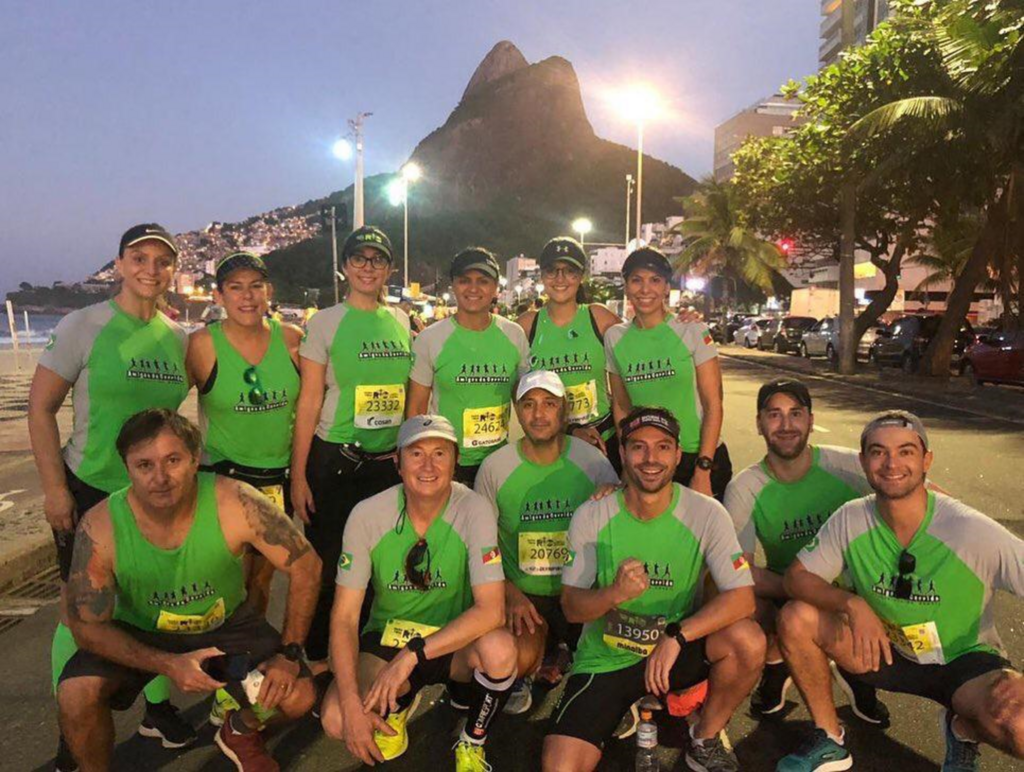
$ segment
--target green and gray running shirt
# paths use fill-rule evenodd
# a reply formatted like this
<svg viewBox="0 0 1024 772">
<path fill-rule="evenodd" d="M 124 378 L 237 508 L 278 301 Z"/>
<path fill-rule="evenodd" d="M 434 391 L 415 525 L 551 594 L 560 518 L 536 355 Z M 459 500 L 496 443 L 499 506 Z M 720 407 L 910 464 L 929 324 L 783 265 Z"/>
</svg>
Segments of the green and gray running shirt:
<svg viewBox="0 0 1024 772">
<path fill-rule="evenodd" d="M 530 345 L 530 368 L 549 370 L 558 374 L 566 388 L 568 405 L 568 423 L 573 424 L 594 424 L 603 421 L 611 412 L 606 370 L 606 356 L 603 342 L 598 336 L 589 306 L 580 304 L 570 324 L 558 326 L 553 323 L 546 307 L 540 309 L 535 318 Z M 614 431 L 614 427 L 607 432 L 608 437 Z"/>
<path fill-rule="evenodd" d="M 610 328 L 604 337 L 608 371 L 622 379 L 633 407 L 646 406 L 668 408 L 680 423 L 680 444 L 683 452 L 696 453 L 700 446 L 700 434 L 703 412 L 697 388 L 696 368 L 719 354 L 704 323 L 681 323 L 673 315 L 666 315 L 664 322 L 648 329 L 639 328 L 634 322 L 624 322 Z"/>
<path fill-rule="evenodd" d="M 705 566 L 721 592 L 754 585 L 753 580 L 726 510 L 719 502 L 674 483 L 673 499 L 666 511 L 651 520 L 643 521 L 627 511 L 622 493 L 582 504 L 573 517 L 569 531 L 569 555 L 562 573 L 562 585 L 585 589 L 603 588 L 613 584 L 620 564 L 630 557 L 644 562 L 651 585 L 641 596 L 625 603 L 584 627 L 572 669 L 572 673 L 601 673 L 619 670 L 636 664 L 649 654 L 666 624 L 691 616 Z"/>
<path fill-rule="evenodd" d="M 831 446 L 811 446 L 812 466 L 799 481 L 785 483 L 774 478 L 765 460 L 749 467 L 733 478 L 726 489 L 724 503 L 732 518 L 742 549 L 747 553 L 754 553 L 756 541 L 760 541 L 765 551 L 768 569 L 778 574 L 784 573 L 796 555 L 814 536 L 835 510 L 847 502 L 871 493 L 856 450 Z"/>
<path fill-rule="evenodd" d="M 326 366 L 326 391 L 316 435 L 327 442 L 359 445 L 365 452 L 378 453 L 393 450 L 396 446 L 398 430 L 404 418 L 407 382 L 411 365 L 409 317 L 403 310 L 382 305 L 373 311 L 359 310 L 343 302 L 316 313 L 310 320 L 300 348 L 300 356 Z"/>
<path fill-rule="evenodd" d="M 463 466 L 477 466 L 491 453 L 505 444 L 507 439 L 513 389 L 518 377 L 529 369 L 529 348 L 525 333 L 519 325 L 493 314 L 490 325 L 483 331 L 472 331 L 458 325 L 455 315 L 427 327 L 416 339 L 413 346 L 414 361 L 410 377 L 419 384 L 432 389 L 429 412 L 446 416 L 454 427 L 460 444 L 459 464 Z"/>
<path fill-rule="evenodd" d="M 563 452 L 554 463 L 544 466 L 538 465 L 526 459 L 521 450 L 522 440 L 501 448 L 483 461 L 476 479 L 475 490 L 495 505 L 498 516 L 499 545 L 502 553 L 505 577 L 526 594 L 557 597 L 561 590 L 560 576 L 568 553 L 566 542 L 570 519 L 577 508 L 588 499 L 599 484 L 617 484 L 619 480 L 607 458 L 595 446 L 573 437 L 566 437 Z"/>
<path fill-rule="evenodd" d="M 113 493 L 109 498 L 109 508 L 114 537 L 116 596 L 115 618 L 139 629 L 182 634 L 197 634 L 217 629 L 246 598 L 243 556 L 233 554 L 227 546 L 219 520 L 216 492 L 216 474 L 199 472 L 196 506 L 193 523 L 183 543 L 175 549 L 161 549 L 149 542 L 140 531 L 128 498 L 129 487 Z"/>
<path fill-rule="evenodd" d="M 352 510 L 345 527 L 342 552 L 338 565 L 336 583 L 342 587 L 364 591 L 372 582 L 373 598 L 369 620 L 363 632 L 381 632 L 383 645 L 402 647 L 415 633 L 425 637 L 455 619 L 473 604 L 472 586 L 504 581 L 501 552 L 498 547 L 495 519 L 489 502 L 460 483 L 453 483 L 449 500 L 443 512 L 431 524 L 425 534 L 428 549 L 418 567 L 429 580 L 429 589 L 423 590 L 411 583 L 406 575 L 406 557 L 420 538 L 405 513 L 404 487 L 399 484 L 361 502 Z"/>
<path fill-rule="evenodd" d="M 185 331 L 160 312 L 148 322 L 126 313 L 113 299 L 69 313 L 58 324 L 38 363 L 72 384 L 73 430 L 63 452 L 65 462 L 74 474 L 90 486 L 109 493 L 127 485 L 129 481 L 125 467 L 116 450 L 116 439 L 125 421 L 136 413 L 149 408 L 178 409 L 189 389 L 184 360 L 187 340 Z"/>
<path fill-rule="evenodd" d="M 900 579 L 899 562 L 904 549 L 876 509 L 876 497 L 872 495 L 849 502 L 834 513 L 811 542 L 796 556 L 806 569 L 831 583 L 843 571 L 851 578 L 854 592 L 866 601 L 883 622 L 898 651 L 912 661 L 924 664 L 945 664 L 966 653 L 976 651 L 1002 653 L 1002 645 L 994 625 L 992 602 L 994 591 L 1001 588 L 1024 598 L 1024 542 L 992 519 L 950 497 L 929 491 L 925 518 L 905 550 L 914 556 L 915 568 L 910 576 L 911 594 L 906 600 L 894 596 Z"/>
<path fill-rule="evenodd" d="M 300 385 L 299 374 L 292 360 L 279 321 L 269 320 L 271 336 L 266 353 L 258 364 L 250 365 L 230 343 L 218 322 L 208 326 L 216 357 L 215 368 L 199 396 L 199 416 L 204 438 L 204 463 L 214 464 L 227 460 L 246 466 L 263 469 L 278 469 L 289 466 L 295 414 L 295 407 Z M 262 404 L 252 404 L 249 395 L 254 386 L 246 382 L 244 376 L 249 369 L 254 369 L 266 398 Z"/>
</svg>

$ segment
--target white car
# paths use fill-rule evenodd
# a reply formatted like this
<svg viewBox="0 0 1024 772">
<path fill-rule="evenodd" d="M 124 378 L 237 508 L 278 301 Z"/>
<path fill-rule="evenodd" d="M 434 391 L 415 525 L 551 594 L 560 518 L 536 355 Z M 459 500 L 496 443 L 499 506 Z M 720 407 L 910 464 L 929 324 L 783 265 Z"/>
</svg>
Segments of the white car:
<svg viewBox="0 0 1024 772">
<path fill-rule="evenodd" d="M 800 346 L 800 354 L 804 357 L 824 356 L 834 363 L 838 361 L 839 343 L 839 325 L 837 317 L 827 317 L 819 322 L 803 334 Z M 868 359 L 870 348 L 878 333 L 880 327 L 872 326 L 865 331 L 858 344 L 857 355 L 858 359 Z"/>
<path fill-rule="evenodd" d="M 753 348 L 757 346 L 761 334 L 773 319 L 769 317 L 755 317 L 747 320 L 736 332 L 734 336 L 734 341 L 738 344 L 742 345 L 747 348 Z"/>
</svg>

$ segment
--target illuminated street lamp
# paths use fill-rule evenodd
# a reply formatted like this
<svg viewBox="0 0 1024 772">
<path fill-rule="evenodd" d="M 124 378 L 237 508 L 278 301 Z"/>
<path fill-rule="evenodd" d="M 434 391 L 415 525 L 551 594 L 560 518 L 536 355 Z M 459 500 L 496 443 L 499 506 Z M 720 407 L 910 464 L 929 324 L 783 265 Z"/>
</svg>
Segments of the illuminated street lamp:
<svg viewBox="0 0 1024 772">
<path fill-rule="evenodd" d="M 404 288 L 409 288 L 409 229 L 408 206 L 409 191 L 412 184 L 421 178 L 422 170 L 417 164 L 410 162 L 402 168 L 400 176 L 391 182 L 387 188 L 388 201 L 394 206 L 402 205 L 404 210 L 404 265 L 403 284 Z"/>
<path fill-rule="evenodd" d="M 661 100 L 655 91 L 646 85 L 636 85 L 619 93 L 614 100 L 619 111 L 625 118 L 637 124 L 638 138 L 636 188 L 636 239 L 639 244 L 642 224 L 642 183 L 643 161 L 643 137 L 645 124 L 659 115 L 662 110 Z"/>
<path fill-rule="evenodd" d="M 346 161 L 352 158 L 353 150 L 351 143 L 346 139 L 343 138 L 336 141 L 333 146 L 332 149 L 333 154 L 337 159 Z"/>
<path fill-rule="evenodd" d="M 593 230 L 593 224 L 588 218 L 582 217 L 573 221 L 571 227 L 575 232 L 579 233 L 581 246 L 585 245 L 585 235 Z"/>
</svg>

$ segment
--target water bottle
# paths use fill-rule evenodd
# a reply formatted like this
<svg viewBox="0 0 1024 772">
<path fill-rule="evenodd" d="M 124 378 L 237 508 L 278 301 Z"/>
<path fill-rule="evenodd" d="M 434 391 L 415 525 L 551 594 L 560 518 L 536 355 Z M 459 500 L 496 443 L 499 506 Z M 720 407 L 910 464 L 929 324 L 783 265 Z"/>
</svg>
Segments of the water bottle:
<svg viewBox="0 0 1024 772">
<path fill-rule="evenodd" d="M 657 757 L 657 727 L 652 718 L 652 711 L 641 707 L 640 714 L 640 722 L 637 727 L 636 738 L 636 751 L 635 772 L 658 772 L 659 768 Z"/>
</svg>

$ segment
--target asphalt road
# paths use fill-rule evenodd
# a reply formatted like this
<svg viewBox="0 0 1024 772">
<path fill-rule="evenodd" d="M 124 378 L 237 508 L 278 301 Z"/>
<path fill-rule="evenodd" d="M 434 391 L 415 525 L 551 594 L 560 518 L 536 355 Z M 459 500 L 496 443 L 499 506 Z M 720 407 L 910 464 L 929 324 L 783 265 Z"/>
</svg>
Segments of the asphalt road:
<svg viewBox="0 0 1024 772">
<path fill-rule="evenodd" d="M 932 476 L 945 489 L 1024 536 L 1024 481 L 1019 462 L 1024 456 L 1024 435 L 1018 425 L 975 416 L 917 400 L 886 395 L 832 381 L 815 380 L 810 383 L 815 401 L 816 443 L 855 446 L 867 414 L 887 408 L 902 407 L 920 414 L 928 427 L 936 458 Z M 57 734 L 49 686 L 49 647 L 57 613 L 51 606 L 0 636 L 0 725 L 6 727 L 0 738 L 0 768 L 7 770 L 49 770 Z M 935 705 L 899 695 L 884 695 L 893 716 L 893 725 L 886 733 L 861 726 L 845 707 L 839 712 L 849 725 L 848 738 L 859 770 L 898 770 L 913 772 L 936 769 L 944 753 Z M 166 751 L 132 734 L 141 715 L 138 708 L 117 717 L 119 744 L 114 768 L 221 772 L 233 767 L 212 743 L 212 731 L 204 725 L 208 701 L 196 703 L 179 696 L 176 704 L 190 706 L 186 714 L 196 725 L 203 724 L 200 745 L 184 753 Z M 745 703 L 734 717 L 728 731 L 744 770 L 755 772 L 773 770 L 777 760 L 795 747 L 810 724 L 796 691 L 790 692 L 791 705 L 780 719 L 758 723 L 748 715 Z M 760 383 L 778 373 L 758 364 L 725 359 L 726 422 L 724 434 L 737 470 L 761 458 L 764 446 L 754 427 L 754 400 Z M 534 710 L 522 717 L 503 717 L 488 744 L 489 759 L 498 772 L 539 770 L 539 753 L 549 714 L 558 694 L 537 692 Z M 405 771 L 452 767 L 451 747 L 457 719 L 436 688 L 428 691 L 410 725 L 411 745 L 406 755 L 387 769 Z M 297 770 L 349 770 L 359 768 L 340 744 L 326 740 L 313 718 L 275 732 L 270 744 L 283 768 Z M 996 619 L 1012 661 L 1024 662 L 1024 602 L 1001 593 L 996 601 Z M 661 726 L 663 769 L 686 769 L 679 751 L 683 731 L 677 721 Z M 602 770 L 632 769 L 632 742 L 610 743 Z M 987 772 L 1021 770 L 1024 765 L 985 748 L 981 768 Z M 278 607 L 282 596 L 280 586 L 275 594 Z"/>
</svg>

